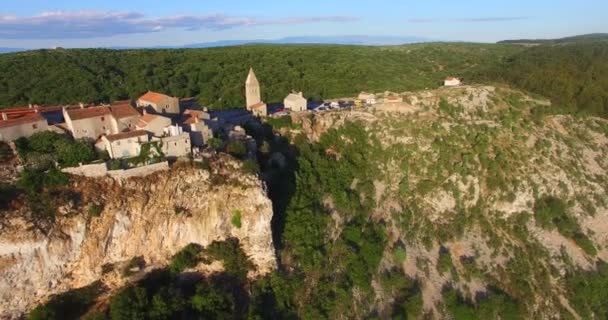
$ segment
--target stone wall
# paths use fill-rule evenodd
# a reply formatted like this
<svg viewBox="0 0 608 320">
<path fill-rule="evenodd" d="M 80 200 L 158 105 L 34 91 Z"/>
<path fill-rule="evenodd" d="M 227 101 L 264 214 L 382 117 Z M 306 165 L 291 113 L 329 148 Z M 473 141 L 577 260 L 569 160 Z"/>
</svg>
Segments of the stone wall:
<svg viewBox="0 0 608 320">
<path fill-rule="evenodd" d="M 105 176 L 108 172 L 107 167 L 105 162 L 98 164 L 94 164 L 82 165 L 78 167 L 71 167 L 62 169 L 62 172 L 69 173 L 67 174 L 77 175 L 94 178 L 97 177 L 101 177 Z"/>
<path fill-rule="evenodd" d="M 148 175 L 155 172 L 167 170 L 169 169 L 169 165 L 167 161 L 136 168 L 124 170 L 113 170 L 109 171 L 107 168 L 106 163 L 84 165 L 77 167 L 64 168 L 62 171 L 69 174 L 94 178 L 101 177 L 108 175 L 117 180 L 127 179 L 133 177 L 140 177 Z"/>
<path fill-rule="evenodd" d="M 164 171 L 169 170 L 169 165 L 167 161 L 140 167 L 126 170 L 117 170 L 107 171 L 108 175 L 117 180 L 126 179 L 133 177 L 141 177 L 160 171 Z"/>
</svg>

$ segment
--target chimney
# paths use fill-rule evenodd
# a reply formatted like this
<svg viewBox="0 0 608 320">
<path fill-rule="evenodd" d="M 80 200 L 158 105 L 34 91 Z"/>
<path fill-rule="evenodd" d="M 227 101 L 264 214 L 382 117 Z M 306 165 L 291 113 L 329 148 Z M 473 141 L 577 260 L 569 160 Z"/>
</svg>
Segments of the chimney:
<svg viewBox="0 0 608 320">
<path fill-rule="evenodd" d="M 142 113 L 143 115 L 147 115 L 147 111 L 145 107 L 143 108 L 142 109 Z"/>
<path fill-rule="evenodd" d="M 28 106 L 29 109 L 30 107 L 30 109 L 34 106 L 30 103 Z"/>
<path fill-rule="evenodd" d="M 303 93 L 301 91 L 297 94 L 301 97 L 303 97 Z"/>
<path fill-rule="evenodd" d="M 84 109 L 84 105 L 81 101 L 79 104 L 79 105 L 81 109 Z"/>
<path fill-rule="evenodd" d="M 195 122 L 195 123 L 199 123 L 199 119 L 198 116 L 194 116 Z"/>
<path fill-rule="evenodd" d="M 1 116 L 2 114 L 2 120 L 8 120 L 7 114 L 4 112 L 2 112 Z"/>
</svg>

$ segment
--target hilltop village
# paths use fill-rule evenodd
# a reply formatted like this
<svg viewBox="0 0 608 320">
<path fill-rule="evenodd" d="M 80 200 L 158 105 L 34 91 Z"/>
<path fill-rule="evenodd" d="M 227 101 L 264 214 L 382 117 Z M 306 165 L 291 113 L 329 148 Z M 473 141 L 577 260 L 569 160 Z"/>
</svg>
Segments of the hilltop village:
<svg viewBox="0 0 608 320">
<path fill-rule="evenodd" d="M 252 137 L 247 135 L 243 127 L 248 121 L 268 117 L 280 117 L 299 112 L 321 112 L 336 109 L 348 109 L 375 105 L 379 103 L 390 104 L 402 103 L 403 99 L 400 95 L 388 92 L 378 95 L 373 93 L 361 92 L 356 99 L 345 99 L 322 102 L 309 102 L 300 91 L 288 94 L 281 105 L 269 106 L 261 99 L 261 85 L 251 67 L 245 82 L 246 108 L 223 111 L 210 111 L 200 106 L 195 98 L 178 98 L 155 92 L 148 91 L 135 100 L 115 101 L 109 104 L 95 105 L 74 105 L 46 106 L 32 105 L 1 110 L 0 131 L 0 141 L 8 143 L 16 153 L 20 139 L 28 138 L 37 133 L 48 131 L 70 136 L 75 140 L 81 140 L 93 144 L 97 152 L 106 153 L 109 160 L 126 160 L 139 158 L 138 167 L 158 163 L 161 159 L 174 160 L 182 158 L 202 159 L 231 144 L 236 145 L 240 152 L 248 157 L 255 157 L 256 144 Z M 460 80 L 456 78 L 447 78 L 443 86 L 460 86 Z M 115 162 L 108 162 L 110 167 L 126 169 L 134 166 Z"/>
</svg>

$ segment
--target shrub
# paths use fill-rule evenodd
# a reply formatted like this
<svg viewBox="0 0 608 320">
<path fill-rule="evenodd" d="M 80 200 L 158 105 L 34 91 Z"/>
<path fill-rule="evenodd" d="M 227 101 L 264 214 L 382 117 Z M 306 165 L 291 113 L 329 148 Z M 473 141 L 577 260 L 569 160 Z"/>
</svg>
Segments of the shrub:
<svg viewBox="0 0 608 320">
<path fill-rule="evenodd" d="M 76 289 L 54 296 L 45 304 L 39 306 L 32 310 L 28 316 L 28 319 L 32 320 L 53 319 L 77 319 L 84 315 L 89 308 L 95 301 L 100 294 L 104 292 L 106 288 L 99 282 L 96 282 L 88 286 L 82 288 Z"/>
<path fill-rule="evenodd" d="M 222 147 L 223 143 L 222 139 L 217 138 L 213 137 L 215 138 L 210 138 L 207 143 L 209 146 L 215 149 L 219 149 Z"/>
<path fill-rule="evenodd" d="M 237 228 L 238 229 L 240 229 L 242 225 L 241 219 L 241 217 L 242 219 L 240 210 L 234 210 L 232 214 L 231 222 L 233 226 Z"/>
<path fill-rule="evenodd" d="M 239 140 L 233 140 L 228 143 L 226 147 L 226 152 L 227 152 L 232 155 L 239 158 L 243 157 L 247 154 L 247 150 L 246 146 L 244 142 Z"/>
<path fill-rule="evenodd" d="M 90 216 L 94 217 L 98 217 L 100 216 L 102 211 L 103 211 L 103 206 L 95 203 L 91 204 L 90 203 L 88 210 Z"/>
<path fill-rule="evenodd" d="M 194 267 L 198 264 L 199 260 L 199 254 L 202 250 L 202 246 L 192 243 L 186 246 L 172 257 L 169 267 L 170 273 L 176 274 L 181 273 L 184 269 Z"/>
<path fill-rule="evenodd" d="M 548 196 L 536 201 L 535 208 L 535 220 L 542 228 L 552 230 L 556 228 L 560 234 L 575 241 L 586 253 L 593 256 L 597 254 L 597 250 L 594 246 L 592 241 L 583 233 L 576 219 L 569 215 L 567 206 L 561 199 L 554 197 Z"/>
<path fill-rule="evenodd" d="M 248 159 L 243 162 L 243 168 L 245 172 L 252 174 L 257 174 L 259 170 L 259 167 L 256 161 L 254 160 Z"/>
</svg>

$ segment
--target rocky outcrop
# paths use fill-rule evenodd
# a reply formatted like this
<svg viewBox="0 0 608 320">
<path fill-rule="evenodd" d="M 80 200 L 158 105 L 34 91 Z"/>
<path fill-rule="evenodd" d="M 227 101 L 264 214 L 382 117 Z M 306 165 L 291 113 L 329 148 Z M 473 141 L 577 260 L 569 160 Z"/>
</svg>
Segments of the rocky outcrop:
<svg viewBox="0 0 608 320">
<path fill-rule="evenodd" d="M 143 257 L 147 266 L 141 273 L 153 268 L 166 266 L 172 255 L 188 244 L 195 243 L 205 246 L 213 241 L 234 237 L 239 239 L 243 250 L 250 258 L 256 268 L 251 277 L 267 273 L 276 268 L 276 264 L 271 232 L 272 206 L 263 189 L 260 181 L 254 176 L 242 174 L 236 161 L 226 160 L 221 170 L 206 170 L 185 166 L 143 177 L 120 181 L 105 178 L 95 179 L 74 177 L 71 189 L 80 192 L 81 202 L 60 208 L 57 220 L 47 235 L 34 231 L 28 223 L 15 214 L 0 234 L 0 318 L 17 317 L 52 295 L 87 285 L 99 280 L 111 289 L 123 285 L 129 279 L 121 272 L 133 257 Z M 99 216 L 91 216 L 89 209 L 92 202 L 104 207 Z M 241 215 L 240 227 L 231 221 L 235 215 Z"/>
</svg>

